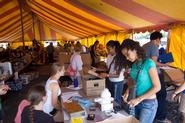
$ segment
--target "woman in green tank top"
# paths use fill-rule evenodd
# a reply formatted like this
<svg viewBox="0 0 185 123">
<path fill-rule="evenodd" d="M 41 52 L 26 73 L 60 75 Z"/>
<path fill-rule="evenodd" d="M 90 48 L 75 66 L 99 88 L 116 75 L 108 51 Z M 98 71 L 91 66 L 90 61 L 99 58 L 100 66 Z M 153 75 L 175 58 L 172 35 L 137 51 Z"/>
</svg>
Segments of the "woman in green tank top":
<svg viewBox="0 0 185 123">
<path fill-rule="evenodd" d="M 130 75 L 133 81 L 134 80 L 136 88 L 136 96 L 135 98 L 128 101 L 127 99 L 129 95 L 129 89 L 127 89 L 127 90 L 123 96 L 123 99 L 128 103 L 130 107 L 135 107 L 135 115 L 138 120 L 142 123 L 152 123 L 155 117 L 158 105 L 156 97 L 156 93 L 160 90 L 160 83 L 159 78 L 157 72 L 156 66 L 153 60 L 146 58 L 145 52 L 143 48 L 139 45 L 139 42 L 136 42 L 130 39 L 125 39 L 127 40 L 124 40 L 121 46 L 122 53 L 127 59 L 133 63 L 132 66 L 130 74 Z"/>
</svg>

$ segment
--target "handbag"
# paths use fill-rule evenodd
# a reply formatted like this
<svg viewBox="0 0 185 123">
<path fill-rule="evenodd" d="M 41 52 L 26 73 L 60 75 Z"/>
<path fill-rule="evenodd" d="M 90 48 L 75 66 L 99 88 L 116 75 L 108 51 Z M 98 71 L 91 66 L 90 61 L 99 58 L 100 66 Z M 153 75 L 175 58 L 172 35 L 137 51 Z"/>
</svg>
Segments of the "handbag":
<svg viewBox="0 0 185 123">
<path fill-rule="evenodd" d="M 134 84 L 133 86 L 129 88 L 129 92 L 128 101 L 130 101 L 132 99 L 136 98 L 136 91 L 137 87 L 136 89 L 136 83 L 138 79 L 139 74 L 141 70 L 144 63 L 142 63 L 141 66 L 140 65 L 138 72 L 137 70 L 136 78 L 137 79 L 133 80 Z M 133 116 L 135 116 L 135 107 L 130 107 L 129 105 L 128 113 Z"/>
<path fill-rule="evenodd" d="M 68 66 L 66 71 L 69 76 L 75 76 L 76 74 L 76 70 L 73 69 L 71 65 Z"/>
<path fill-rule="evenodd" d="M 77 71 L 72 68 L 71 63 L 67 68 L 66 72 L 67 72 L 68 75 L 73 77 L 74 76 L 76 75 Z M 72 59 L 72 61 L 74 57 L 73 55 Z"/>
</svg>

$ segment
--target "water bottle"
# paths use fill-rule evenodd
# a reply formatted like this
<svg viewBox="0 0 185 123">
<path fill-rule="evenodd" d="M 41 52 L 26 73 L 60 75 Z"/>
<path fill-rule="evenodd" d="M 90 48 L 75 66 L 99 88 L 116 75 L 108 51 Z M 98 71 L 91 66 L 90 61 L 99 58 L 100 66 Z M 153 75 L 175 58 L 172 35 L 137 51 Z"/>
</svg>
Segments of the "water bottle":
<svg viewBox="0 0 185 123">
<path fill-rule="evenodd" d="M 74 88 L 78 87 L 78 79 L 76 78 L 74 78 Z"/>
</svg>

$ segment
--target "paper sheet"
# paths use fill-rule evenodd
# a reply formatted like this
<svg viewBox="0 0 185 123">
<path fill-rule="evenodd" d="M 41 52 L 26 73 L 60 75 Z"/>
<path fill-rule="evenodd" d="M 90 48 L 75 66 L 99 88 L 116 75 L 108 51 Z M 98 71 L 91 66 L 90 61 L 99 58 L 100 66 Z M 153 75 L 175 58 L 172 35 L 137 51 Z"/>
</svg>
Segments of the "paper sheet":
<svg viewBox="0 0 185 123">
<path fill-rule="evenodd" d="M 78 85 L 80 86 L 74 88 L 74 85 L 69 85 L 71 86 L 66 87 L 72 90 L 78 90 L 82 89 L 82 85 Z"/>
<path fill-rule="evenodd" d="M 81 95 L 77 92 L 79 91 L 75 91 L 71 92 L 67 92 L 61 94 L 63 95 L 61 96 L 63 100 L 63 102 L 67 102 L 70 101 L 71 97 L 74 96 L 80 96 L 81 98 Z"/>
</svg>

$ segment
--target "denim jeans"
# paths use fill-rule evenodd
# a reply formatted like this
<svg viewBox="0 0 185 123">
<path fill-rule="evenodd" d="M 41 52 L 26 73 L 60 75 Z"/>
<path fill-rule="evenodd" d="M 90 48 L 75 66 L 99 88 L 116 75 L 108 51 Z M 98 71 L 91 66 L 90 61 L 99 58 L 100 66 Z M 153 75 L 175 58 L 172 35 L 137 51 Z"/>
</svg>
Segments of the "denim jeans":
<svg viewBox="0 0 185 123">
<path fill-rule="evenodd" d="M 136 118 L 141 122 L 139 123 L 153 123 L 153 121 L 155 117 L 158 105 L 157 99 L 147 99 L 145 100 L 144 100 L 135 107 Z"/>
<path fill-rule="evenodd" d="M 157 96 L 158 103 L 158 107 L 155 119 L 161 120 L 165 120 L 166 118 L 167 112 L 166 108 L 167 104 L 166 99 L 167 94 L 165 86 L 164 77 L 162 73 L 160 73 L 159 76 L 160 81 L 161 85 L 161 90 L 156 94 Z"/>
<path fill-rule="evenodd" d="M 110 85 L 109 90 L 111 92 L 111 96 L 114 98 L 115 102 L 121 106 L 122 102 L 122 98 L 123 88 L 123 81 L 117 82 L 112 82 L 110 81 L 109 85 L 110 83 L 109 87 Z"/>
</svg>

